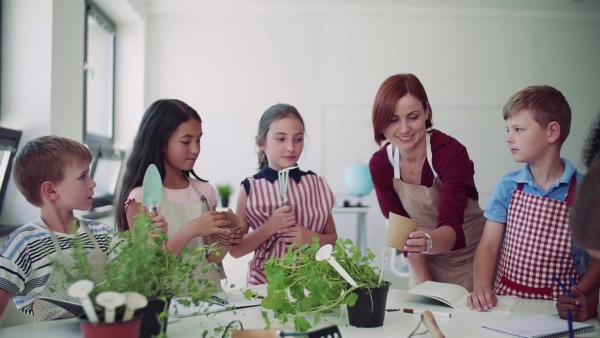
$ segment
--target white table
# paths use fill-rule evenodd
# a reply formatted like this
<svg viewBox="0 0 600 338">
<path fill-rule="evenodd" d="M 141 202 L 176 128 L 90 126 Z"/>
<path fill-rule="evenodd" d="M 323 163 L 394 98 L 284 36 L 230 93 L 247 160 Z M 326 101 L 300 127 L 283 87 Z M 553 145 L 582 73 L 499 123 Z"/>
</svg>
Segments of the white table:
<svg viewBox="0 0 600 338">
<path fill-rule="evenodd" d="M 367 246 L 366 223 L 366 214 L 370 211 L 371 207 L 332 207 L 332 213 L 343 214 L 357 214 L 357 245 L 360 250 L 364 253 Z"/>
<path fill-rule="evenodd" d="M 448 312 L 452 314 L 451 318 L 436 317 L 436 321 L 446 337 L 507 337 L 503 335 L 483 329 L 482 324 L 530 316 L 537 314 L 547 314 L 552 315 L 556 313 L 553 301 L 533 300 L 527 300 L 521 299 L 512 313 L 496 312 L 477 312 L 465 310 L 455 310 L 436 302 L 420 296 L 411 295 L 401 290 L 391 289 L 388 295 L 387 308 L 408 308 Z M 401 312 L 387 312 L 383 326 L 376 328 L 356 328 L 348 325 L 346 312 L 340 309 L 330 313 L 324 314 L 318 327 L 323 327 L 335 324 L 339 326 L 343 338 L 376 337 L 407 337 L 420 321 L 420 316 Z M 185 318 L 177 322 L 169 324 L 167 333 L 170 338 L 185 337 L 201 337 L 205 329 L 212 333 L 215 327 L 224 326 L 236 319 L 241 320 L 245 328 L 264 328 L 265 324 L 261 315 L 260 306 L 233 311 L 223 312 L 209 316 L 205 315 Z M 0 338 L 18 338 L 57 337 L 72 338 L 81 337 L 76 318 L 58 321 L 46 322 L 0 329 Z M 597 320 L 593 319 L 586 322 L 596 326 L 596 331 L 577 336 L 580 337 L 600 337 L 600 333 Z M 282 327 L 278 322 L 272 321 L 275 326 L 283 329 L 293 331 L 293 326 Z M 208 337 L 220 337 L 220 334 L 210 333 Z M 429 333 L 418 337 L 430 337 Z"/>
</svg>

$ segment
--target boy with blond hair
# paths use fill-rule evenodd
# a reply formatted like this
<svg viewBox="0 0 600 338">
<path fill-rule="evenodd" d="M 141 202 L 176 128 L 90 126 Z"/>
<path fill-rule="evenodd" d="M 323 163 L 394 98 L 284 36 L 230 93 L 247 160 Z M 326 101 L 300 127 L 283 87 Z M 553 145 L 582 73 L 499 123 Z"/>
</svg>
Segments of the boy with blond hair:
<svg viewBox="0 0 600 338">
<path fill-rule="evenodd" d="M 113 237 L 113 230 L 101 222 L 75 218 L 73 210 L 88 210 L 92 205 L 93 190 L 96 185 L 89 174 L 90 164 L 93 158 L 90 152 L 82 143 L 56 136 L 43 136 L 28 142 L 16 157 L 13 172 L 13 176 L 17 187 L 30 204 L 40 208 L 40 218 L 13 231 L 0 252 L 0 318 L 11 298 L 20 311 L 35 316 L 37 320 L 45 320 L 72 317 L 70 313 L 37 297 L 44 297 L 79 302 L 67 296 L 67 287 L 64 283 L 64 276 L 52 267 L 54 261 L 58 261 L 67 267 L 73 260 L 73 240 L 76 236 L 81 240 L 88 255 L 88 259 L 94 266 L 92 274 L 101 272 L 107 260 L 108 243 Z"/>
<path fill-rule="evenodd" d="M 593 261 L 587 266 L 590 260 L 583 250 L 572 245 L 568 216 L 570 206 L 578 184 L 584 176 L 567 160 L 560 157 L 560 150 L 570 131 L 571 111 L 568 103 L 561 92 L 550 86 L 531 86 L 514 94 L 504 106 L 503 115 L 506 122 L 508 134 L 506 140 L 516 162 L 526 163 L 523 169 L 509 173 L 501 178 L 491 196 L 484 214 L 487 219 L 482 237 L 475 254 L 474 271 L 474 290 L 468 299 L 469 306 L 477 311 L 488 310 L 497 304 L 497 295 L 514 295 L 524 298 L 556 300 L 564 291 L 553 279 L 553 275 L 568 287 L 573 283 L 583 285 L 600 272 L 598 261 Z M 584 320 L 595 315 L 595 306 L 593 313 L 583 313 L 575 320 Z M 598 293 L 594 292 L 588 296 L 589 302 L 598 303 Z M 497 257 L 501 245 L 500 262 L 496 268 Z M 494 287 L 492 286 L 494 271 L 496 275 Z"/>
</svg>

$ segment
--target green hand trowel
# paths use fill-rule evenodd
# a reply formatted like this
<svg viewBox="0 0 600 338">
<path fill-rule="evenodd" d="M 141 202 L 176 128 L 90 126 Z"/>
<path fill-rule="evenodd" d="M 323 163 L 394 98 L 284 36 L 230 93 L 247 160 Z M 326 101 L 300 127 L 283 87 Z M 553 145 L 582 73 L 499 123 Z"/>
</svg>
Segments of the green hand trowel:
<svg viewBox="0 0 600 338">
<path fill-rule="evenodd" d="M 158 169 L 155 164 L 150 164 L 147 169 L 143 181 L 143 190 L 142 203 L 146 208 L 148 212 L 150 217 L 155 217 L 157 214 L 157 207 L 162 201 L 162 180 Z"/>
</svg>

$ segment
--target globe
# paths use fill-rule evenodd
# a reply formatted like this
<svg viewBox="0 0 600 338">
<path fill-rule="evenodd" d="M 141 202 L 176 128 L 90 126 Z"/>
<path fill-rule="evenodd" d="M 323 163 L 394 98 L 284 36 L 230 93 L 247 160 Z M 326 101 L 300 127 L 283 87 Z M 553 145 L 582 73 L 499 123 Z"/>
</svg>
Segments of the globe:
<svg viewBox="0 0 600 338">
<path fill-rule="evenodd" d="M 360 197 L 369 194 L 373 189 L 373 185 L 371 175 L 369 169 L 367 165 L 362 163 L 353 163 L 344 169 L 342 176 L 343 181 L 346 187 L 347 193 Z"/>
</svg>

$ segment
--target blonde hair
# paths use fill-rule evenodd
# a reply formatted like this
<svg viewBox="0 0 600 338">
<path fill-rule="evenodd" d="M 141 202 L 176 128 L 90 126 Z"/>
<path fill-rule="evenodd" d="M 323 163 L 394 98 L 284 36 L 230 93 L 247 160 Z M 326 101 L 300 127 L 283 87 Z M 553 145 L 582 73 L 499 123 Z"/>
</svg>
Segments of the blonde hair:
<svg viewBox="0 0 600 338">
<path fill-rule="evenodd" d="M 555 121 L 560 125 L 560 135 L 559 140 L 560 144 L 564 143 L 570 133 L 571 119 L 571 109 L 565 97 L 559 90 L 547 85 L 541 85 L 539 86 L 530 86 L 514 94 L 505 105 L 503 111 L 503 119 L 507 120 L 522 110 L 527 109 L 535 121 L 544 128 L 548 126 L 550 122 Z"/>
<path fill-rule="evenodd" d="M 42 199 L 40 193 L 40 188 L 43 182 L 49 181 L 55 183 L 59 182 L 63 179 L 65 167 L 70 164 L 80 162 L 91 162 L 92 155 L 88 148 L 79 142 L 65 138 L 56 136 L 42 136 L 28 142 L 21 150 L 15 159 L 15 163 L 13 167 L 13 175 L 16 186 L 30 204 L 39 207 L 42 205 Z"/>
</svg>

